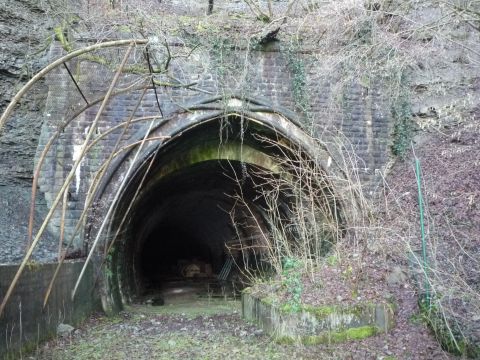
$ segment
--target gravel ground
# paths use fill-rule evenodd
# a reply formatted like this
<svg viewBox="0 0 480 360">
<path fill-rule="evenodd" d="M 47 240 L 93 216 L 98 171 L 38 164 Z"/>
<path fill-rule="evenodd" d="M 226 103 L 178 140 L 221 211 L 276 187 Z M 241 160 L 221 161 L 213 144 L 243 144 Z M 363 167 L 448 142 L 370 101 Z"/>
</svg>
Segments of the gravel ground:
<svg viewBox="0 0 480 360">
<path fill-rule="evenodd" d="M 158 307 L 159 311 L 152 311 L 155 307 L 137 307 L 124 312 L 115 318 L 93 317 L 83 326 L 75 331 L 70 338 L 59 339 L 46 344 L 31 358 L 42 359 L 173 359 L 177 358 L 192 359 L 315 359 L 324 358 L 324 351 L 318 348 L 307 348 L 300 346 L 287 346 L 277 344 L 254 325 L 244 322 L 239 315 L 239 302 L 233 302 L 227 305 L 216 302 L 215 305 L 208 306 L 182 307 L 178 313 L 178 307 Z M 209 315 L 200 315 L 201 311 Z"/>
<path fill-rule="evenodd" d="M 410 311 L 400 299 L 402 309 L 399 315 L 399 323 L 408 322 L 408 327 L 398 326 L 388 335 L 380 335 L 357 342 L 332 345 L 316 345 L 308 346 L 279 344 L 257 327 L 241 319 L 240 312 L 240 303 L 231 301 L 227 302 L 217 301 L 210 305 L 197 303 L 188 305 L 155 307 L 137 305 L 112 318 L 97 315 L 92 317 L 82 326 L 74 331 L 71 336 L 54 340 L 41 346 L 30 359 L 174 359 L 180 357 L 186 359 L 370 359 L 446 359 L 451 357 L 444 353 L 422 325 L 409 319 Z M 405 291 L 406 303 L 412 303 Z"/>
</svg>

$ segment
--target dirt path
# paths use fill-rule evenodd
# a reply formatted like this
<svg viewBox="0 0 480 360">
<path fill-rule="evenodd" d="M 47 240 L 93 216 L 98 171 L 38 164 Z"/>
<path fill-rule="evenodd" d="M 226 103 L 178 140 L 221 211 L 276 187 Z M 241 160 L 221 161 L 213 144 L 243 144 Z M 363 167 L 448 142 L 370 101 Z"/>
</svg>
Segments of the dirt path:
<svg viewBox="0 0 480 360">
<path fill-rule="evenodd" d="M 419 357 L 406 353 L 402 356 L 390 356 L 384 347 L 375 346 L 387 339 L 380 336 L 373 338 L 364 344 L 356 342 L 339 345 L 304 346 L 279 344 L 257 327 L 242 320 L 240 313 L 240 305 L 238 301 L 199 300 L 189 303 L 160 306 L 134 306 L 112 318 L 97 315 L 92 317 L 68 338 L 54 340 L 41 346 L 31 359 L 172 359 L 321 359 L 409 359 L 430 358 L 418 353 Z"/>
<path fill-rule="evenodd" d="M 284 346 L 277 344 L 259 329 L 241 319 L 240 312 L 240 305 L 238 301 L 210 301 L 205 300 L 189 304 L 165 306 L 134 306 L 113 318 L 98 316 L 93 317 L 79 329 L 75 330 L 71 338 L 55 340 L 44 345 L 37 353 L 37 359 L 226 359 L 282 359 L 295 358 L 313 359 L 319 356 L 314 354 L 304 354 L 304 349 L 298 347 Z"/>
</svg>

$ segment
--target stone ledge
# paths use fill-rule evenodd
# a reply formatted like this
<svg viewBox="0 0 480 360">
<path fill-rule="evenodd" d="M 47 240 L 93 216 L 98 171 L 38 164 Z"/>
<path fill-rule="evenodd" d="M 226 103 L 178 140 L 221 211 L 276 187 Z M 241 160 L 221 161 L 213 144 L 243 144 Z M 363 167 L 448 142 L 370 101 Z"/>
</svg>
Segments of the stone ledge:
<svg viewBox="0 0 480 360">
<path fill-rule="evenodd" d="M 264 330 L 276 337 L 278 341 L 285 343 L 301 343 L 306 344 L 335 343 L 361 339 L 389 331 L 394 325 L 394 312 L 392 304 L 381 304 L 367 303 L 349 306 L 303 306 L 299 312 L 292 312 L 287 304 L 275 304 L 267 299 L 260 299 L 244 290 L 242 294 L 242 315 L 246 320 L 255 322 Z"/>
</svg>

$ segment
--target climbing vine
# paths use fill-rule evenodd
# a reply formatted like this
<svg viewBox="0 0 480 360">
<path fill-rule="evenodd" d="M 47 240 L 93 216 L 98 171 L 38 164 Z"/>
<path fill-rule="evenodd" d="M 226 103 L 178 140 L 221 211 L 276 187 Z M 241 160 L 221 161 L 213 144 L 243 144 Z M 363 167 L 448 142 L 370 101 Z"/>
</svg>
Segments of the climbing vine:
<svg viewBox="0 0 480 360">
<path fill-rule="evenodd" d="M 391 149 L 393 154 L 402 158 L 404 157 L 411 143 L 414 132 L 414 123 L 412 119 L 412 115 L 409 97 L 409 90 L 407 84 L 406 76 L 403 72 L 400 77 L 400 81 L 398 95 L 391 104 L 391 112 L 394 120 Z"/>
<path fill-rule="evenodd" d="M 300 112 L 303 116 L 304 123 L 308 129 L 311 127 L 312 123 L 311 115 L 309 110 L 310 106 L 310 98 L 308 94 L 307 81 L 307 77 L 303 58 L 299 56 L 299 45 L 293 44 L 285 50 L 286 54 L 288 67 L 292 77 L 291 80 L 292 93 L 296 110 Z"/>
</svg>

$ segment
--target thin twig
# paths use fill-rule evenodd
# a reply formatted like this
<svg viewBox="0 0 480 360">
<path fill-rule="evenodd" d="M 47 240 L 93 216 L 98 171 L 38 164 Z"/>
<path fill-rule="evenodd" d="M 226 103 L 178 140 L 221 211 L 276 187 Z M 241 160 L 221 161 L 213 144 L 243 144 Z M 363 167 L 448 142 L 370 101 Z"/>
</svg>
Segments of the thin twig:
<svg viewBox="0 0 480 360">
<path fill-rule="evenodd" d="M 75 286 L 72 292 L 72 300 L 74 299 L 76 292 L 85 272 L 89 262 L 100 239 L 104 228 L 106 226 L 116 204 L 125 185 L 129 179 L 130 174 L 133 169 L 137 159 L 140 154 L 154 124 L 154 120 L 152 120 L 148 129 L 125 175 L 119 187 L 116 192 L 114 199 L 113 199 L 107 212 L 98 231 L 95 239 L 91 246 L 91 248 L 76 282 Z"/>
<path fill-rule="evenodd" d="M 82 97 L 88 106 L 89 103 L 81 89 L 67 65 L 65 61 L 63 64 L 72 81 L 73 81 L 77 89 Z"/>
<path fill-rule="evenodd" d="M 68 189 L 64 191 L 64 194 L 62 202 L 62 209 L 60 227 L 60 233 L 58 247 L 58 258 L 59 260 L 62 256 L 62 251 L 64 238 L 65 222 L 65 218 L 67 205 L 68 197 Z"/>
<path fill-rule="evenodd" d="M 156 100 L 156 103 L 160 113 L 162 116 L 163 118 L 163 113 L 160 104 L 157 91 L 156 84 L 154 80 L 153 73 L 153 69 L 150 60 L 148 48 L 147 46 L 146 50 L 145 55 L 146 53 L 146 59 L 148 64 L 148 68 L 150 73 L 151 80 L 154 91 L 155 96 Z M 169 55 L 170 57 L 170 52 Z"/>
<path fill-rule="evenodd" d="M 101 115 L 119 78 L 123 68 L 126 63 L 135 43 L 131 41 L 124 58 L 117 72 L 114 77 L 103 102 L 95 118 L 89 131 L 86 136 L 80 155 L 73 165 L 56 198 L 52 204 L 51 208 L 30 247 L 27 252 L 14 277 L 0 306 L 0 317 L 2 316 L 6 305 L 22 273 L 36 246 L 54 213 L 57 206 L 63 196 L 63 192 L 67 189 L 75 174 L 75 172 L 83 159 L 84 152 L 90 139 L 96 131 L 96 128 Z M 8 110 L 4 114 L 8 114 Z"/>
<path fill-rule="evenodd" d="M 123 46 L 132 44 L 145 44 L 149 41 L 145 39 L 138 39 L 136 40 L 117 40 L 93 45 L 80 49 L 74 51 L 55 61 L 44 68 L 31 79 L 18 91 L 5 110 L 0 118 L 0 134 L 7 119 L 20 100 L 36 82 L 58 66 L 69 60 L 82 54 L 103 48 L 118 46 Z"/>
</svg>

